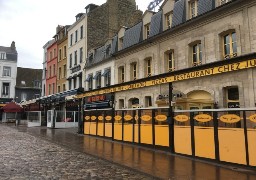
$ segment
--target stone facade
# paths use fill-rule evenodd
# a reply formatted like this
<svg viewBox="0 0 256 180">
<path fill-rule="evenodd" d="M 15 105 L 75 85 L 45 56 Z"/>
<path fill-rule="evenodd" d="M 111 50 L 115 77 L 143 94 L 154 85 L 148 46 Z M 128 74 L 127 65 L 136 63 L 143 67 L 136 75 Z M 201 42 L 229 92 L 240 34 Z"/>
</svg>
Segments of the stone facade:
<svg viewBox="0 0 256 180">
<path fill-rule="evenodd" d="M 192 45 L 197 42 L 201 42 L 202 48 L 202 64 L 207 64 L 219 61 L 230 61 L 227 59 L 225 60 L 223 54 L 223 36 L 230 32 L 236 32 L 237 40 L 237 56 L 243 56 L 255 52 L 255 36 L 256 32 L 255 27 L 256 15 L 255 11 L 256 7 L 255 1 L 250 1 L 244 2 L 239 1 L 232 2 L 216 9 L 199 17 L 194 18 L 179 26 L 166 31 L 150 40 L 150 43 L 143 41 L 138 45 L 135 45 L 119 53 L 115 57 L 115 84 L 118 84 L 120 75 L 117 69 L 122 66 L 125 67 L 125 82 L 132 82 L 131 71 L 131 63 L 137 63 L 138 79 L 146 78 L 146 70 L 145 59 L 152 58 L 152 76 L 168 72 L 166 58 L 166 53 L 171 50 L 174 52 L 174 62 L 175 70 L 181 70 L 193 67 L 192 58 Z M 176 82 L 173 82 L 174 90 L 182 93 L 184 98 L 188 98 L 191 93 L 198 91 L 203 91 L 211 94 L 210 104 L 217 103 L 219 107 L 227 107 L 226 95 L 226 89 L 230 87 L 237 87 L 239 92 L 239 103 L 240 107 L 254 107 L 256 99 L 255 84 L 255 74 L 256 68 L 244 70 L 217 75 Z M 145 97 L 150 96 L 152 100 L 152 106 L 158 106 L 157 101 L 159 95 L 168 94 L 168 84 L 164 84 L 148 88 L 144 88 L 116 93 L 117 108 L 131 108 L 129 100 L 134 98 L 138 98 L 140 103 L 140 107 L 148 107 L 145 104 Z M 119 105 L 119 100 L 124 100 L 124 105 Z M 166 7 L 169 3 L 165 3 L 163 9 L 168 12 Z M 143 17 L 148 19 L 148 16 Z"/>
<path fill-rule="evenodd" d="M 137 10 L 136 9 L 136 5 L 135 0 L 107 0 L 107 2 L 88 13 L 88 30 L 87 34 L 88 42 L 88 49 L 96 48 L 100 46 L 105 43 L 106 40 L 113 37 L 122 25 L 123 26 L 127 26 L 129 27 L 134 25 L 138 23 L 141 19 L 141 11 Z"/>
</svg>

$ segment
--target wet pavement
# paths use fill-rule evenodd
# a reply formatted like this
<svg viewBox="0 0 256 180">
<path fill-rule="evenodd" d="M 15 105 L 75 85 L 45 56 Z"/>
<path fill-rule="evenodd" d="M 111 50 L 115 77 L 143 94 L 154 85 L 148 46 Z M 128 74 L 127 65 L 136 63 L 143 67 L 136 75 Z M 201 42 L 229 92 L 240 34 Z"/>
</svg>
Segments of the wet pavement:
<svg viewBox="0 0 256 180">
<path fill-rule="evenodd" d="M 61 146 L 72 150 L 72 152 L 77 152 L 89 154 L 95 157 L 98 157 L 114 164 L 119 164 L 123 167 L 128 167 L 135 170 L 149 175 L 146 179 L 150 179 L 150 176 L 162 179 L 188 180 L 192 179 L 199 180 L 230 180 L 228 179 L 237 180 L 256 180 L 256 170 L 234 168 L 227 165 L 219 165 L 212 162 L 207 162 L 177 155 L 173 155 L 168 152 L 148 148 L 139 146 L 112 141 L 108 139 L 99 138 L 85 135 L 77 135 L 77 129 L 73 128 L 69 129 L 49 129 L 45 127 L 40 127 L 28 128 L 24 126 L 19 126 L 18 131 L 27 133 L 35 137 L 39 137 Z M 115 179 L 121 179 L 120 178 L 113 178 Z M 12 128 L 16 129 L 18 128 L 14 127 Z"/>
</svg>

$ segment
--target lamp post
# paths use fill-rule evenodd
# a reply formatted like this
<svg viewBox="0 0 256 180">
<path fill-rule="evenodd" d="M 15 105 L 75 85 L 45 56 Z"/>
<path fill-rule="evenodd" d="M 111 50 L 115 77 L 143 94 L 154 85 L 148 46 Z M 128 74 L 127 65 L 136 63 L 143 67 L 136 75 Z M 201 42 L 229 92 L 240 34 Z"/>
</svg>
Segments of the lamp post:
<svg viewBox="0 0 256 180">
<path fill-rule="evenodd" d="M 168 118 L 169 128 L 169 145 L 171 153 L 174 153 L 175 152 L 174 147 L 174 119 L 173 115 L 174 117 L 173 110 L 173 86 L 171 81 L 169 84 L 169 101 L 168 116 L 169 120 Z"/>
</svg>

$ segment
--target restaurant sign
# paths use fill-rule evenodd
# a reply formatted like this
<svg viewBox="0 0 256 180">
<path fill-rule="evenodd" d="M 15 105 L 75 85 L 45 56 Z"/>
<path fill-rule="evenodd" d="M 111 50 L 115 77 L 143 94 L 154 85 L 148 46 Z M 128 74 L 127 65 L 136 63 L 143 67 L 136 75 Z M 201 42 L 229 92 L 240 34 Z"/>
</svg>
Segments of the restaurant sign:
<svg viewBox="0 0 256 180">
<path fill-rule="evenodd" d="M 153 86 L 172 82 L 176 82 L 190 79 L 208 76 L 219 74 L 246 69 L 256 67 L 256 59 L 252 59 L 254 60 L 248 60 L 240 62 L 233 63 L 225 65 L 219 66 L 214 67 L 190 72 L 167 76 L 162 78 L 153 79 L 153 80 L 144 81 L 136 83 L 132 83 L 127 85 L 119 85 L 121 86 L 106 89 L 95 91 L 90 92 L 75 96 L 78 98 L 88 97 L 92 96 L 105 94 L 124 91 L 136 89 L 140 88 Z"/>
</svg>

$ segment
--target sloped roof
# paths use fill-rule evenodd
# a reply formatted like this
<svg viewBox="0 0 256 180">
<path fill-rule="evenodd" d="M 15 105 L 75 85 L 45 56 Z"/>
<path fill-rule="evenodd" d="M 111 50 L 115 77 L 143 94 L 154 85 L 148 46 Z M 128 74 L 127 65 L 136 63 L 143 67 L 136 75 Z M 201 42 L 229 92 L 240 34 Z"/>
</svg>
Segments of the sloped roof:
<svg viewBox="0 0 256 180">
<path fill-rule="evenodd" d="M 17 67 L 17 71 L 16 86 L 19 87 L 34 87 L 34 82 L 36 81 L 40 81 L 41 83 L 42 79 L 42 71 L 44 70 L 40 69 L 35 69 L 27 68 Z M 21 81 L 25 81 L 25 85 L 22 85 Z"/>
</svg>

